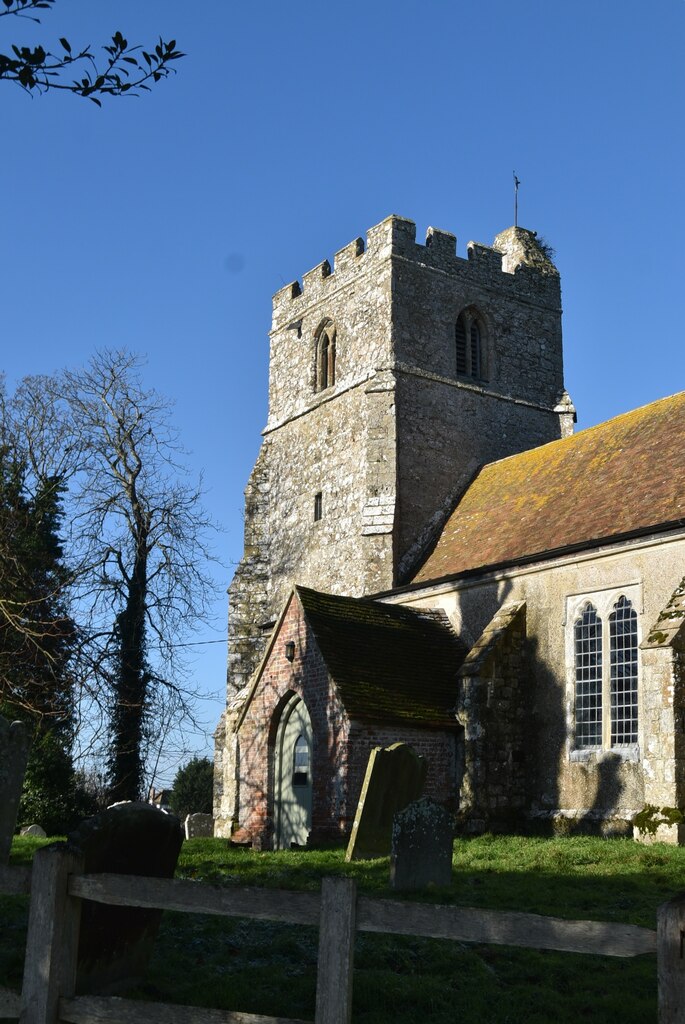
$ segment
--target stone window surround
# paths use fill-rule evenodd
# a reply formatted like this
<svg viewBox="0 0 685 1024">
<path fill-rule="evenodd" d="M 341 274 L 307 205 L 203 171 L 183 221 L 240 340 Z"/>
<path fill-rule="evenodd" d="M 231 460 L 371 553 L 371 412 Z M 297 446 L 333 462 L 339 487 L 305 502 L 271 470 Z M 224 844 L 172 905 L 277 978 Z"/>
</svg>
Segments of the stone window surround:
<svg viewBox="0 0 685 1024">
<path fill-rule="evenodd" d="M 586 591 L 566 597 L 564 622 L 565 633 L 567 750 L 568 760 L 572 762 L 596 762 L 608 757 L 617 757 L 626 761 L 640 761 L 641 736 L 643 716 L 640 712 L 641 682 L 640 661 L 640 643 L 642 638 L 643 588 L 642 583 L 632 583 L 625 586 Z M 609 631 L 609 618 L 622 595 L 630 601 L 637 616 L 638 676 L 638 743 L 613 747 L 603 743 L 602 747 L 578 749 L 574 747 L 575 724 L 575 624 L 588 602 L 593 605 L 602 621 L 602 634 L 603 650 L 610 652 Z M 609 692 L 610 657 L 603 657 L 603 696 Z M 602 710 L 605 721 L 609 721 L 611 712 L 610 701 L 604 699 Z"/>
</svg>

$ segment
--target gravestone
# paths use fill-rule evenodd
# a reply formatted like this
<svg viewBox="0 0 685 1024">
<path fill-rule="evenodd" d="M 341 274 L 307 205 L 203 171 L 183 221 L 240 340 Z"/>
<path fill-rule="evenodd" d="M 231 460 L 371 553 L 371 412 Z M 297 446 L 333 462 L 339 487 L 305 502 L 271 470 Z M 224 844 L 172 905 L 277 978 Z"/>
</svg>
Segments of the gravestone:
<svg viewBox="0 0 685 1024">
<path fill-rule="evenodd" d="M 188 814 L 184 823 L 185 833 L 185 838 L 190 839 L 198 837 L 212 837 L 214 833 L 214 820 L 212 814 L 199 813 Z"/>
<path fill-rule="evenodd" d="M 39 824 L 34 824 L 21 828 L 20 835 L 38 838 L 46 838 L 47 834 L 45 830 Z"/>
<path fill-rule="evenodd" d="M 395 814 L 422 795 L 427 769 L 426 761 L 407 744 L 397 743 L 387 747 L 376 747 L 371 751 L 345 857 L 346 861 L 381 857 L 390 855 L 392 826 Z"/>
<path fill-rule="evenodd" d="M 423 889 L 433 886 L 445 887 L 451 885 L 454 824 L 452 817 L 442 806 L 427 798 L 423 798 L 410 804 L 396 815 L 393 823 L 390 873 L 391 887 L 399 889 Z"/>
<path fill-rule="evenodd" d="M 105 872 L 165 878 L 172 878 L 183 840 L 183 834 L 179 819 L 146 803 L 124 802 L 116 804 L 92 818 L 82 822 L 68 838 L 69 845 L 80 850 L 84 858 L 84 873 Z M 78 994 L 95 993 L 112 994 L 140 981 L 147 966 L 161 919 L 162 910 L 113 906 L 83 900 L 79 940 L 76 988 Z"/>
<path fill-rule="evenodd" d="M 29 732 L 24 723 L 16 721 L 11 723 L 0 715 L 0 865 L 7 862 L 14 832 L 30 743 Z"/>
</svg>

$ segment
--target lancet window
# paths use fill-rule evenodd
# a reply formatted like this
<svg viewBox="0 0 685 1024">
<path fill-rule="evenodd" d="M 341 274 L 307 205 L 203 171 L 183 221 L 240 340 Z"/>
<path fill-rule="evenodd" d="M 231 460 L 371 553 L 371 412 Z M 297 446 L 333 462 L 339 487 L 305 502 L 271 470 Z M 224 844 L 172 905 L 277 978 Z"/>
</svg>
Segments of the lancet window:
<svg viewBox="0 0 685 1024">
<path fill-rule="evenodd" d="M 336 333 L 334 327 L 329 324 L 321 329 L 318 335 L 316 346 L 315 390 L 320 391 L 334 386 L 336 377 Z"/>
<path fill-rule="evenodd" d="M 455 332 L 456 372 L 458 376 L 466 376 L 476 379 L 486 379 L 487 373 L 486 330 L 482 319 L 475 308 L 469 308 L 460 313 L 456 323 Z"/>
</svg>

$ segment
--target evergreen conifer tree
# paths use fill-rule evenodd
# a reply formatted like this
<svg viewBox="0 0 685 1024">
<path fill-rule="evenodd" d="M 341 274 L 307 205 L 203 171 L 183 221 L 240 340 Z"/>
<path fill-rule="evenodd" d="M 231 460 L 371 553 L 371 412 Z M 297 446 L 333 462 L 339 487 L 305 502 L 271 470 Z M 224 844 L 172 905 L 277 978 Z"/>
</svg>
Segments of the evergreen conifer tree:
<svg viewBox="0 0 685 1024">
<path fill-rule="evenodd" d="M 74 716 L 71 660 L 76 638 L 75 626 L 67 611 L 64 594 L 68 578 L 59 537 L 61 517 L 59 479 L 40 480 L 31 494 L 27 487 L 25 465 L 8 447 L 0 449 L 0 712 L 9 719 L 21 718 L 31 724 L 33 736 L 19 818 L 21 825 L 35 820 L 50 832 L 63 831 L 73 823 L 75 782 L 71 755 Z"/>
</svg>

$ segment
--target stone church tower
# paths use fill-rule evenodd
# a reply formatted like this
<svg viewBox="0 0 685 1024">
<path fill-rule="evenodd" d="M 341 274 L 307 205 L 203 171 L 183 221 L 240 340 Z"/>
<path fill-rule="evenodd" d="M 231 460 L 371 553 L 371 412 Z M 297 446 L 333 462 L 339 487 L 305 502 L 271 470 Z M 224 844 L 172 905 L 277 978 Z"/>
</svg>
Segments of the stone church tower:
<svg viewBox="0 0 685 1024">
<path fill-rule="evenodd" d="M 393 215 L 335 254 L 333 268 L 326 260 L 274 296 L 270 358 L 269 411 L 262 447 L 245 492 L 245 551 L 230 588 L 228 688 L 229 705 L 256 668 L 277 615 L 294 583 L 332 593 L 356 596 L 388 590 L 409 579 L 460 494 L 481 465 L 570 434 L 575 413 L 563 384 L 560 284 L 558 272 L 531 232 L 515 226 L 497 235 L 492 248 L 469 242 L 467 258 L 457 257 L 455 235 L 429 228 L 424 245 L 416 242 L 415 223 Z M 234 768 L 228 747 L 222 767 L 220 754 L 228 721 L 217 730 L 217 804 L 224 823 L 231 818 L 228 778 Z"/>
</svg>

